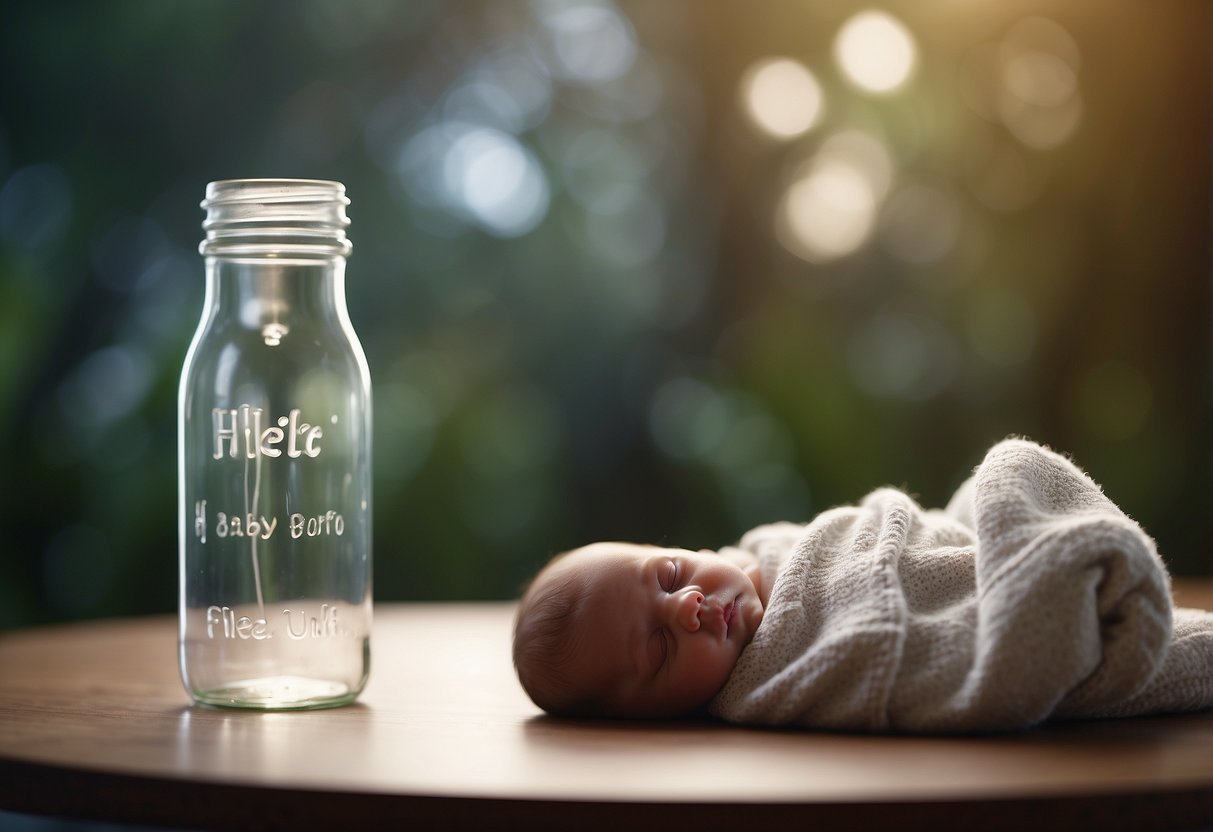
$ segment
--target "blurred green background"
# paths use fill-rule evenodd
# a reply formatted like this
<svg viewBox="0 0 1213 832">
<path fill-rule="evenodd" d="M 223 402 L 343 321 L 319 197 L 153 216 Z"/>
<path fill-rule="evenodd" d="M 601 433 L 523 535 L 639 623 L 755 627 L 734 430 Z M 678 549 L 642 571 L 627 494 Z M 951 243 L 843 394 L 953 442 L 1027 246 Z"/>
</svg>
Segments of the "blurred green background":
<svg viewBox="0 0 1213 832">
<path fill-rule="evenodd" d="M 1020 433 L 1070 453 L 1154 536 L 1176 575 L 1213 572 L 1213 343 L 1210 336 L 1210 5 L 1205 0 L 885 3 L 688 0 L 617 2 L 219 2 L 140 0 L 106 4 L 7 0 L 0 38 L 0 628 L 85 617 L 172 611 L 176 604 L 175 401 L 178 372 L 203 301 L 199 203 L 208 180 L 238 177 L 316 177 L 344 181 L 352 201 L 349 307 L 370 361 L 376 394 L 375 575 L 377 600 L 509 598 L 550 554 L 601 537 L 716 548 L 765 520 L 801 520 L 882 484 L 905 485 L 927 504 L 941 505 L 993 440 Z"/>
</svg>

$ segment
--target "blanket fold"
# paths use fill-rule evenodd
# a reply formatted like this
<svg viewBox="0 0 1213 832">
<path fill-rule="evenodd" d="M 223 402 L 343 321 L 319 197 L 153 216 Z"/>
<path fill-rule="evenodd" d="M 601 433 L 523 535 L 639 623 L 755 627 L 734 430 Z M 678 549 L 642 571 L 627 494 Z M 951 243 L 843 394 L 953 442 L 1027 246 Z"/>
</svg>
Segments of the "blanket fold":
<svg viewBox="0 0 1213 832">
<path fill-rule="evenodd" d="M 772 588 L 765 619 L 709 710 L 726 720 L 752 724 L 787 724 L 855 730 L 944 732 L 1025 728 L 1050 718 L 1115 716 L 1213 707 L 1213 613 L 1173 609 L 1168 577 L 1153 541 L 1069 460 L 1027 440 L 1007 440 L 993 447 L 943 511 L 922 509 L 908 494 L 887 487 L 870 493 L 859 505 L 827 510 L 806 526 L 786 524 L 758 527 L 738 544 L 757 556 Z"/>
</svg>

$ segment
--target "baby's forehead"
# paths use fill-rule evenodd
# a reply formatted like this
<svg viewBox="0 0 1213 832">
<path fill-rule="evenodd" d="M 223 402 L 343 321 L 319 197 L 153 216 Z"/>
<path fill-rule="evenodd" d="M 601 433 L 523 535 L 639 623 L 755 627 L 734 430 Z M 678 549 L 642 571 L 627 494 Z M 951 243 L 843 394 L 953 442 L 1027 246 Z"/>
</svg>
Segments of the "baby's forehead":
<svg viewBox="0 0 1213 832">
<path fill-rule="evenodd" d="M 616 542 L 604 542 L 587 545 L 570 553 L 569 561 L 580 564 L 584 568 L 597 568 L 605 571 L 613 569 L 623 570 L 639 568 L 651 560 L 666 554 L 672 554 L 678 551 L 645 544 L 620 543 Z"/>
<path fill-rule="evenodd" d="M 595 543 L 571 551 L 550 566 L 548 578 L 553 579 L 576 577 L 587 583 L 596 583 L 600 581 L 614 581 L 624 576 L 633 568 L 644 562 L 652 554 L 636 546 L 628 544 Z"/>
</svg>

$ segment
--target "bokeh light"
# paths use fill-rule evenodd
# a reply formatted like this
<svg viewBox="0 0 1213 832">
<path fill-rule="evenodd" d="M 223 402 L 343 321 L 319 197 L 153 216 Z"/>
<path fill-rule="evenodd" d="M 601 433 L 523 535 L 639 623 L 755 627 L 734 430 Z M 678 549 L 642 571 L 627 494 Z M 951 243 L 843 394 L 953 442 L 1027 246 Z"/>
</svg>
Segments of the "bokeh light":
<svg viewBox="0 0 1213 832">
<path fill-rule="evenodd" d="M 564 81 L 590 85 L 619 78 L 630 68 L 637 55 L 636 37 L 630 21 L 611 4 L 603 2 L 582 2 L 570 4 L 553 3 L 542 10 L 543 42 L 554 75 Z"/>
<path fill-rule="evenodd" d="M 811 129 L 820 117 L 823 105 L 821 88 L 815 76 L 802 64 L 789 58 L 767 58 L 752 65 L 743 76 L 741 84 L 741 99 L 746 112 L 757 127 L 774 137 L 784 139 L 797 136 Z"/>
<path fill-rule="evenodd" d="M 777 228 L 780 240 L 789 250 L 806 260 L 816 262 L 832 260 L 856 251 L 869 235 L 874 224 L 877 202 L 870 182 L 858 169 L 840 160 L 827 158 L 809 165 L 806 171 L 790 185 L 779 206 Z"/>
<path fill-rule="evenodd" d="M 510 120 L 499 126 L 516 134 L 540 126 L 549 114 L 552 103 L 553 85 L 550 75 L 531 53 L 523 49 L 502 47 L 492 51 L 480 58 L 470 75 L 470 83 L 479 90 L 473 107 L 477 110 L 488 109 L 495 112 L 504 112 Z M 469 120 L 470 114 L 465 111 L 456 111 L 447 115 L 453 120 Z"/>
<path fill-rule="evenodd" d="M 892 174 L 892 163 L 886 151 L 874 138 L 858 131 L 846 131 L 830 137 L 809 160 L 796 171 L 777 208 L 776 233 L 779 240 L 789 251 L 810 262 L 827 262 L 854 253 L 869 239 L 876 224 L 878 208 L 890 185 Z"/>
<path fill-rule="evenodd" d="M 1026 145 L 1038 150 L 1049 150 L 1067 141 L 1078 127 L 1083 116 L 1083 104 L 1077 80 L 1081 61 L 1079 48 L 1067 31 L 1057 23 L 1046 18 L 1034 17 L 1022 20 L 1010 29 L 1002 41 L 998 52 L 1001 87 L 997 108 L 1000 116 L 1009 131 Z"/>
<path fill-rule="evenodd" d="M 516 237 L 532 231 L 545 218 L 549 205 L 550 192 L 546 174 L 533 153 L 510 134 L 496 129 L 453 122 L 425 128 L 410 139 L 400 154 L 397 170 L 406 191 L 419 203 L 445 211 L 451 217 L 477 225 L 497 237 Z"/>
<path fill-rule="evenodd" d="M 548 207 L 549 191 L 546 177 L 534 156 L 508 133 L 486 129 L 480 129 L 463 134 L 450 148 L 445 157 L 444 172 L 449 192 L 455 195 L 473 218 L 492 234 L 504 237 L 515 237 L 530 231 L 544 218 Z"/>
<path fill-rule="evenodd" d="M 847 20 L 839 31 L 834 44 L 835 59 L 845 76 L 860 89 L 875 94 L 887 94 L 895 91 L 907 82 L 914 72 L 917 60 L 917 48 L 913 37 L 905 25 L 888 13 L 877 10 L 868 10 L 859 13 Z"/>
</svg>

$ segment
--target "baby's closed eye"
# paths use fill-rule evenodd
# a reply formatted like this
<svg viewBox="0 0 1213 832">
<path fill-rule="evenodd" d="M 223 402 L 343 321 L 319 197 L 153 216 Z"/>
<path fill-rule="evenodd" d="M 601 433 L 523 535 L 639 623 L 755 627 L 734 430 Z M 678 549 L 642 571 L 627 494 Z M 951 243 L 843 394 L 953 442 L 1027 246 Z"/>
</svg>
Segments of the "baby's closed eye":
<svg viewBox="0 0 1213 832">
<path fill-rule="evenodd" d="M 664 628 L 655 629 L 649 639 L 647 648 L 649 664 L 652 675 L 656 675 L 664 666 L 668 657 L 668 640 Z"/>
<path fill-rule="evenodd" d="M 659 570 L 659 581 L 661 588 L 667 592 L 674 592 L 678 587 L 678 569 L 677 562 L 671 559 L 662 564 Z"/>
</svg>

